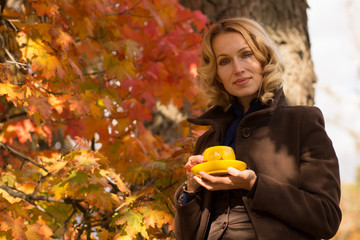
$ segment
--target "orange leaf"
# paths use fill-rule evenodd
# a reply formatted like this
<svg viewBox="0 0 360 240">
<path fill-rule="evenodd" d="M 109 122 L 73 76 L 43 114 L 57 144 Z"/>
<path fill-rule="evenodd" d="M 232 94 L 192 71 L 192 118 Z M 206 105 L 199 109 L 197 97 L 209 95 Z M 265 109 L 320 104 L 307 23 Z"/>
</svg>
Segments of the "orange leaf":
<svg viewBox="0 0 360 240">
<path fill-rule="evenodd" d="M 32 5 L 34 9 L 36 9 L 38 15 L 41 16 L 46 15 L 49 17 L 56 15 L 59 15 L 59 10 L 58 12 L 59 7 L 55 4 L 50 1 L 49 2 L 43 1 L 45 2 L 38 2 L 40 3 L 34 2 L 32 2 Z"/>
<path fill-rule="evenodd" d="M 45 221 L 39 216 L 39 220 L 35 223 L 27 227 L 27 231 L 25 232 L 27 239 L 28 240 L 40 240 L 38 239 L 45 240 L 50 240 L 54 238 L 50 237 L 53 235 L 53 231 L 47 226 Z"/>
</svg>

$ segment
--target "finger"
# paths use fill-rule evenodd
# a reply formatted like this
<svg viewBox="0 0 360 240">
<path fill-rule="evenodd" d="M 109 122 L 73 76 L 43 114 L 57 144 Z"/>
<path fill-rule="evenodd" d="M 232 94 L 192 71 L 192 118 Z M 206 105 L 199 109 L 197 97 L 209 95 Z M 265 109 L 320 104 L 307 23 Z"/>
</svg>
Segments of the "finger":
<svg viewBox="0 0 360 240">
<path fill-rule="evenodd" d="M 198 184 L 207 189 L 208 190 L 213 190 L 213 187 L 206 182 L 201 178 L 197 176 L 194 176 L 194 178 Z"/>
<path fill-rule="evenodd" d="M 189 162 L 193 163 L 198 164 L 203 162 L 203 156 L 201 155 L 192 155 L 194 156 L 190 156 L 188 160 L 188 162 Z"/>
<path fill-rule="evenodd" d="M 199 173 L 203 179 L 204 181 L 212 183 L 221 183 L 225 182 L 222 180 L 224 180 L 224 176 L 214 176 L 209 174 L 205 172 L 199 172 Z"/>
<path fill-rule="evenodd" d="M 241 175 L 241 171 L 238 170 L 238 169 L 231 167 L 230 166 L 227 170 L 227 172 L 232 176 L 236 176 L 234 177 Z"/>
<path fill-rule="evenodd" d="M 202 155 L 193 155 L 188 158 L 188 162 L 186 163 L 184 167 L 186 168 L 187 172 L 190 172 L 191 170 L 191 168 L 200 163 L 202 163 L 203 157 Z"/>
</svg>

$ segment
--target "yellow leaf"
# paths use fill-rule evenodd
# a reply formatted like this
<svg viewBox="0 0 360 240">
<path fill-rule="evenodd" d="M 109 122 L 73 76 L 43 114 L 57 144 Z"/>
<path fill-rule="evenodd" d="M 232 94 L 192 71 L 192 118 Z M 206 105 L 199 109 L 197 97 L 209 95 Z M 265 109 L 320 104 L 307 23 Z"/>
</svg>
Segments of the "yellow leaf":
<svg viewBox="0 0 360 240">
<path fill-rule="evenodd" d="M 7 100 L 11 101 L 16 105 L 18 105 L 24 97 L 24 94 L 19 86 L 11 84 L 12 83 L 0 83 L 0 95 L 6 95 Z"/>
<path fill-rule="evenodd" d="M 65 161 L 60 161 L 56 163 L 49 168 L 49 172 L 51 172 L 53 174 L 57 174 L 62 168 L 66 166 L 67 162 Z"/>
<path fill-rule="evenodd" d="M 137 238 L 136 237 L 139 232 L 143 237 L 147 239 L 149 238 L 146 228 L 143 224 L 143 217 L 141 213 L 134 213 L 136 212 L 130 210 L 118 219 L 116 220 L 116 224 L 122 225 L 126 224 L 125 231 L 129 237 L 133 238 Z"/>
<path fill-rule="evenodd" d="M 130 190 L 128 188 L 125 184 L 115 172 L 111 170 L 109 173 L 110 173 L 109 176 L 111 178 L 114 180 L 117 186 L 121 192 L 128 193 L 130 194 Z"/>
<path fill-rule="evenodd" d="M 23 200 L 20 198 L 15 198 L 10 195 L 4 190 L 0 188 L 0 195 L 2 195 L 2 197 L 6 199 L 10 204 L 14 204 L 15 203 L 20 202 Z"/>
<path fill-rule="evenodd" d="M 16 180 L 16 176 L 9 172 L 4 172 L 6 173 L 2 173 L 1 179 L 1 183 L 4 183 L 11 187 L 14 187 L 15 185 Z"/>
<path fill-rule="evenodd" d="M 114 238 L 114 240 L 132 240 L 132 238 L 126 235 L 127 236 L 122 236 L 119 234 L 117 234 Z"/>
<path fill-rule="evenodd" d="M 49 94 L 49 99 L 48 97 L 49 103 L 60 115 L 63 111 L 64 105 L 64 101 L 52 94 Z"/>
<path fill-rule="evenodd" d="M 172 222 L 172 216 L 168 213 L 167 212 L 151 208 L 152 207 L 147 206 L 143 206 L 139 208 L 139 211 L 143 213 L 144 217 L 144 224 L 148 229 L 150 226 L 154 228 L 157 227 L 161 228 L 164 223 L 168 223 Z"/>
<path fill-rule="evenodd" d="M 29 182 L 25 183 L 20 186 L 17 186 L 17 189 L 20 190 L 26 194 L 32 194 L 36 186 L 36 184 Z"/>
<path fill-rule="evenodd" d="M 58 201 L 64 196 L 67 191 L 69 185 L 68 183 L 64 183 L 60 182 L 60 183 L 56 185 L 51 189 L 54 194 L 54 198 Z"/>
<path fill-rule="evenodd" d="M 53 77 L 57 74 L 61 79 L 65 74 L 65 72 L 58 58 L 53 54 L 53 50 L 47 46 L 38 39 L 33 39 L 29 37 L 26 33 L 20 32 L 17 37 L 17 40 L 21 47 L 23 45 L 26 47 L 21 48 L 22 55 L 24 59 L 32 60 L 31 70 L 35 72 L 42 73 L 43 77 L 48 79 Z"/>
</svg>

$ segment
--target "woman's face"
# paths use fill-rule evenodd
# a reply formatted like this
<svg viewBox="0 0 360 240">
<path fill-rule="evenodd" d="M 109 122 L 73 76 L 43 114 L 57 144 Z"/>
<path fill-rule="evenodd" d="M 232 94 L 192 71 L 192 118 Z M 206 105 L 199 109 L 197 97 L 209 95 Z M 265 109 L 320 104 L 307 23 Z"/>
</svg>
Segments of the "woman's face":
<svg viewBox="0 0 360 240">
<path fill-rule="evenodd" d="M 260 87 L 262 83 L 262 68 L 260 62 L 255 57 L 251 49 L 241 34 L 234 32 L 226 32 L 218 35 L 213 39 L 212 46 L 216 58 L 217 70 L 217 74 L 226 91 L 232 95 L 238 98 L 243 107 L 247 109 L 251 100 L 257 96 Z"/>
</svg>

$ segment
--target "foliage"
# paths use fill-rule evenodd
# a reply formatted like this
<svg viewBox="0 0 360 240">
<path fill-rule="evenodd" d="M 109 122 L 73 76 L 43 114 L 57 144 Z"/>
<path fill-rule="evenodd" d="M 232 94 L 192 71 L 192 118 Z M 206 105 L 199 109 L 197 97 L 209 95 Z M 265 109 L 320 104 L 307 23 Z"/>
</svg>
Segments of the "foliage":
<svg viewBox="0 0 360 240">
<path fill-rule="evenodd" d="M 343 216 L 341 224 L 339 230 L 333 240 L 354 240 L 360 238 L 360 207 L 359 203 L 360 195 L 360 167 L 358 167 L 357 172 L 357 180 L 353 183 L 342 183 L 342 190 L 341 207 Z"/>
<path fill-rule="evenodd" d="M 0 165 L 0 239 L 138 239 L 171 238 L 173 234 L 173 222 L 174 210 L 172 196 L 176 185 L 182 180 L 184 159 L 192 149 L 192 138 L 180 138 L 173 144 L 166 143 L 161 136 L 153 134 L 147 127 L 152 121 L 158 105 L 174 104 L 180 112 L 197 112 L 202 103 L 196 98 L 197 93 L 193 71 L 197 64 L 201 34 L 207 22 L 206 17 L 197 11 L 192 12 L 184 8 L 175 0 L 141 0 L 137 1 L 121 0 L 32 0 L 28 1 L 15 1 L 19 7 L 8 6 L 2 13 L 0 30 L 3 47 L 0 52 Z M 183 121 L 179 130 L 180 136 L 195 135 L 203 130 L 192 129 Z"/>
</svg>

